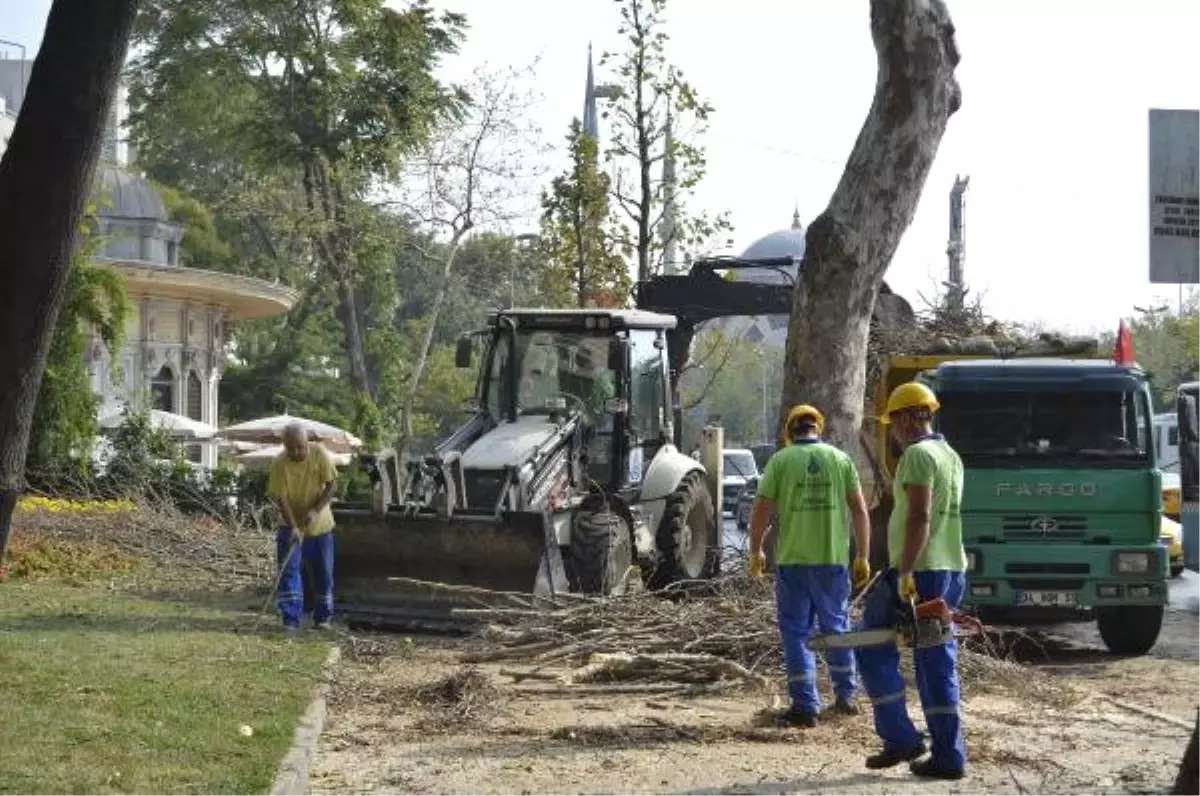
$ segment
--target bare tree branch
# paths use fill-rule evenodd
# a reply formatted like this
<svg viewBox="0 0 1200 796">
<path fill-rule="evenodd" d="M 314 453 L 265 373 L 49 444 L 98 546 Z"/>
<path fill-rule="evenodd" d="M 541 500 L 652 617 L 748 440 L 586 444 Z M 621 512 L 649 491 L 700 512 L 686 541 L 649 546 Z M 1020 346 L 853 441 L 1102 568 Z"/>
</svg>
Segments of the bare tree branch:
<svg viewBox="0 0 1200 796">
<path fill-rule="evenodd" d="M 685 403 L 684 409 L 693 409 L 704 401 L 708 393 L 729 362 L 734 351 L 738 346 L 738 342 L 735 338 L 723 336 L 727 343 L 723 346 L 717 344 L 710 349 L 710 355 L 714 350 L 722 349 L 721 358 L 713 368 L 706 368 L 708 377 L 703 386 L 695 397 Z M 682 370 L 687 371 L 691 363 Z"/>
<path fill-rule="evenodd" d="M 531 154 L 538 150 L 538 131 L 529 114 L 538 97 L 525 88 L 535 70 L 533 66 L 493 71 L 484 66 L 477 69 L 467 89 L 473 101 L 464 118 L 445 121 L 430 137 L 422 151 L 414 158 L 389 204 L 398 206 L 445 247 L 438 253 L 412 239 L 408 244 L 428 261 L 440 263 L 439 283 L 409 377 L 397 450 L 404 457 L 413 434 L 413 414 L 438 322 L 453 276 L 454 267 L 460 247 L 475 230 L 483 228 L 501 229 L 516 218 L 528 216 L 528 207 L 539 200 L 536 181 L 540 174 L 539 159 Z"/>
</svg>

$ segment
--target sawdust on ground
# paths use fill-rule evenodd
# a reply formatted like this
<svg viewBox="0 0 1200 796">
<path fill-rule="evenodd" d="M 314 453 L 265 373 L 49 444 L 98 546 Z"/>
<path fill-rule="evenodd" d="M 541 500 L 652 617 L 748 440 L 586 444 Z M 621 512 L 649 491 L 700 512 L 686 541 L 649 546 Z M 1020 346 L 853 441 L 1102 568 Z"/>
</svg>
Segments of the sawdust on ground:
<svg viewBox="0 0 1200 796">
<path fill-rule="evenodd" d="M 869 714 L 829 720 L 812 731 L 769 727 L 762 714 L 778 697 L 763 693 L 692 697 L 594 693 L 526 694 L 494 665 L 464 668 L 458 656 L 474 642 L 419 638 L 345 637 L 346 654 L 332 691 L 328 721 L 314 764 L 311 792 L 518 793 L 1168 793 L 1197 713 L 1196 662 L 1081 654 L 1061 667 L 1030 668 L 1030 676 L 1054 679 L 1053 687 L 1024 690 L 1008 678 L 993 684 L 984 679 L 965 686 L 964 715 L 970 766 L 967 779 L 952 783 L 916 782 L 903 767 L 879 773 L 863 769 L 862 758 L 877 748 Z M 913 694 L 909 708 L 920 727 L 920 712 Z"/>
</svg>

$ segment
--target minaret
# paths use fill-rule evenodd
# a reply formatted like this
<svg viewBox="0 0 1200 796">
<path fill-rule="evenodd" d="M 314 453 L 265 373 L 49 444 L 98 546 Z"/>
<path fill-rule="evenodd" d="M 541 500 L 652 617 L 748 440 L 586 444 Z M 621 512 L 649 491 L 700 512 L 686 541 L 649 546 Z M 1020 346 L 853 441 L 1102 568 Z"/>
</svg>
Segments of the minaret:
<svg viewBox="0 0 1200 796">
<path fill-rule="evenodd" d="M 599 139 L 599 131 L 596 96 L 594 81 L 592 47 L 589 42 L 588 49 L 588 57 L 585 93 L 585 102 L 583 114 L 582 128 L 585 133 L 598 143 Z"/>
<path fill-rule="evenodd" d="M 670 274 L 676 272 L 678 265 L 676 236 L 677 230 L 676 182 L 673 129 L 672 119 L 669 110 L 665 126 L 664 145 L 665 149 L 662 170 L 663 194 L 663 215 L 659 229 L 661 245 L 663 246 L 663 260 L 664 272 Z"/>
<path fill-rule="evenodd" d="M 796 230 L 801 230 L 802 228 L 798 207 L 796 204 L 794 211 L 791 225 L 791 229 Z"/>
<path fill-rule="evenodd" d="M 960 312 L 963 308 L 966 291 L 964 270 L 965 258 L 965 232 L 964 195 L 969 183 L 969 177 L 957 176 L 950 193 L 950 226 L 947 252 L 948 258 L 948 279 L 946 283 L 946 302 L 949 309 Z"/>
</svg>

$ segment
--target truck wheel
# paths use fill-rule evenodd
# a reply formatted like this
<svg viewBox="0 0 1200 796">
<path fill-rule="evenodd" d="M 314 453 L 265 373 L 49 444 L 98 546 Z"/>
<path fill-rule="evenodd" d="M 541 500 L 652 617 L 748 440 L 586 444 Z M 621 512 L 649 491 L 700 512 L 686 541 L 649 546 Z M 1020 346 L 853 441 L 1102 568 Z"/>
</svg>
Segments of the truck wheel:
<svg viewBox="0 0 1200 796">
<path fill-rule="evenodd" d="M 1116 606 L 1096 609 L 1096 618 L 1099 632 L 1104 643 L 1111 652 L 1124 655 L 1143 655 L 1154 646 L 1160 633 L 1165 606 Z"/>
<path fill-rule="evenodd" d="M 624 519 L 604 506 L 594 510 L 583 509 L 575 516 L 572 528 L 570 553 L 573 590 L 586 595 L 606 596 L 617 591 L 633 561 L 633 547 L 630 533 Z"/>
<path fill-rule="evenodd" d="M 718 574 L 720 567 L 720 525 L 715 514 L 712 499 L 700 473 L 692 473 L 685 477 L 668 499 L 658 528 L 656 544 L 660 557 L 650 579 L 650 587 L 655 590 L 680 581 L 709 579 Z"/>
</svg>

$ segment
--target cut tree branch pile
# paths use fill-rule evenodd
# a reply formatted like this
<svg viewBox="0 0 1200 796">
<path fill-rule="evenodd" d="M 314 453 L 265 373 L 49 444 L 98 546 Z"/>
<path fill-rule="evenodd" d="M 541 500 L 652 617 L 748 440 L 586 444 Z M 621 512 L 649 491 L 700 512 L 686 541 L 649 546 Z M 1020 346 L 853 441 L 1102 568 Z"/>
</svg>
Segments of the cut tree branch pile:
<svg viewBox="0 0 1200 796">
<path fill-rule="evenodd" d="M 169 506 L 144 503 L 132 511 L 75 513 L 40 510 L 19 511 L 14 518 L 14 533 L 17 538 L 57 540 L 111 546 L 123 554 L 152 563 L 145 571 L 157 584 L 199 586 L 207 583 L 224 591 L 241 589 L 257 590 L 271 581 L 275 570 L 273 537 L 246 529 L 189 517 Z"/>
<path fill-rule="evenodd" d="M 755 581 L 739 574 L 681 589 L 667 596 L 642 592 L 618 597 L 588 599 L 576 596 L 526 607 L 462 609 L 462 613 L 484 621 L 482 649 L 463 654 L 464 663 L 502 662 L 521 665 L 501 669 L 500 674 L 511 678 L 518 689 L 532 694 L 627 693 L 699 694 L 746 688 L 769 692 L 779 685 L 783 667 L 771 581 Z M 1065 687 L 1011 660 L 986 637 L 973 638 L 960 655 L 960 673 L 965 689 L 1009 691 L 1055 703 L 1072 700 Z M 911 654 L 903 654 L 904 666 L 911 668 Z M 520 687 L 527 681 L 537 681 L 537 686 Z M 515 596 L 504 595 L 510 606 Z"/>
</svg>

